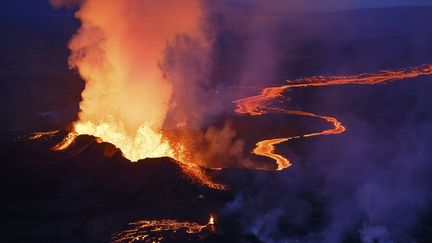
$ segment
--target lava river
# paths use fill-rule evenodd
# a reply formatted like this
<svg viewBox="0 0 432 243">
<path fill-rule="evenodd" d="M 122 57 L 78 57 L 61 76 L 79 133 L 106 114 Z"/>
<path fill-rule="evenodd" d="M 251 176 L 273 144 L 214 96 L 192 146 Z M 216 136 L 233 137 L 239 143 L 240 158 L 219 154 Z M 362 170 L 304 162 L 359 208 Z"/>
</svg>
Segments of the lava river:
<svg viewBox="0 0 432 243">
<path fill-rule="evenodd" d="M 432 64 L 425 65 L 399 70 L 385 70 L 372 73 L 363 73 L 358 75 L 348 76 L 316 76 L 294 80 L 287 80 L 287 84 L 279 86 L 264 88 L 259 95 L 249 97 L 233 101 L 236 105 L 236 112 L 242 114 L 247 114 L 252 116 L 256 116 L 271 113 L 280 113 L 290 115 L 313 117 L 324 120 L 331 124 L 331 128 L 321 131 L 297 135 L 298 136 L 276 138 L 260 141 L 256 144 L 255 148 L 252 152 L 253 154 L 270 158 L 276 161 L 277 165 L 277 170 L 282 170 L 292 165 L 289 159 L 279 154 L 275 153 L 275 145 L 280 144 L 289 140 L 297 139 L 316 136 L 338 134 L 342 133 L 347 129 L 337 118 L 304 111 L 273 107 L 269 104 L 275 100 L 282 97 L 284 92 L 291 89 L 309 87 L 314 87 L 340 85 L 369 85 L 380 84 L 398 80 L 413 78 L 420 76 L 432 74 Z"/>
</svg>

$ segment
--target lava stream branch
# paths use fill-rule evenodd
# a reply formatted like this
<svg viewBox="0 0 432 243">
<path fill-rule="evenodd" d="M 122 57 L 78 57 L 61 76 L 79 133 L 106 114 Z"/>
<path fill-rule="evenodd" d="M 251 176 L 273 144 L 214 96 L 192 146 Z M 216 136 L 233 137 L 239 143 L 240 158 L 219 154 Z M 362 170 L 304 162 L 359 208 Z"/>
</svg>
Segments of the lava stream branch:
<svg viewBox="0 0 432 243">
<path fill-rule="evenodd" d="M 372 73 L 363 73 L 358 75 L 348 76 L 316 76 L 294 80 L 287 80 L 287 84 L 280 86 L 268 87 L 263 89 L 259 95 L 249 97 L 233 101 L 236 105 L 235 113 L 246 114 L 253 116 L 262 115 L 269 113 L 278 113 L 319 118 L 331 124 L 332 128 L 317 132 L 282 138 L 277 138 L 260 141 L 256 144 L 256 148 L 251 152 L 256 155 L 268 157 L 276 161 L 277 165 L 277 170 L 281 170 L 291 166 L 291 162 L 283 156 L 275 153 L 275 145 L 280 144 L 289 140 L 315 136 L 339 134 L 344 132 L 347 129 L 335 117 L 319 115 L 309 112 L 279 108 L 268 107 L 268 104 L 276 99 L 283 97 L 283 92 L 296 88 L 313 87 L 354 84 L 359 85 L 370 85 L 381 84 L 393 81 L 417 77 L 432 74 L 432 64 L 428 64 L 410 68 L 400 70 L 385 70 Z"/>
</svg>

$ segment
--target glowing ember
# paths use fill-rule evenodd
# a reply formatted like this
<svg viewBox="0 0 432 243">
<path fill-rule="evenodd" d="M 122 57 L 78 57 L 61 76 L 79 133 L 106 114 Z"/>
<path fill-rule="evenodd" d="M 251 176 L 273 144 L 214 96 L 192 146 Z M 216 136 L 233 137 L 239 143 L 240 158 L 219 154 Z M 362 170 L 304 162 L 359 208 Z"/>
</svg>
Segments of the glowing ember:
<svg viewBox="0 0 432 243">
<path fill-rule="evenodd" d="M 52 136 L 58 133 L 60 131 L 56 130 L 54 131 L 38 132 L 36 132 L 30 135 L 29 138 L 31 140 L 39 139 L 43 137 L 50 136 Z"/>
<path fill-rule="evenodd" d="M 381 71 L 369 74 L 365 73 L 359 75 L 349 76 L 318 76 L 291 81 L 287 81 L 289 84 L 276 87 L 270 87 L 263 89 L 259 95 L 254 96 L 234 101 L 237 113 L 248 114 L 253 116 L 266 114 L 271 112 L 302 116 L 315 117 L 324 120 L 329 123 L 332 124 L 333 128 L 318 132 L 283 138 L 264 140 L 257 143 L 255 149 L 251 152 L 257 155 L 268 157 L 276 161 L 277 165 L 277 170 L 288 168 L 291 164 L 289 160 L 281 155 L 274 153 L 275 149 L 275 145 L 294 139 L 324 135 L 341 134 L 347 129 L 336 118 L 328 116 L 323 116 L 308 112 L 267 107 L 267 104 L 275 99 L 283 96 L 282 93 L 289 89 L 305 87 L 312 87 L 338 85 L 351 84 L 359 84 L 368 85 L 379 84 L 403 79 L 412 78 L 424 75 L 432 75 L 432 64 L 429 64 L 403 70 Z"/>
<path fill-rule="evenodd" d="M 90 122 L 78 123 L 75 126 L 75 131 L 79 134 L 89 134 L 103 139 L 103 141 L 111 143 L 117 146 L 122 152 L 125 157 L 132 161 L 136 161 L 145 158 L 151 158 L 168 156 L 169 157 L 174 157 L 174 152 L 167 141 L 163 140 L 162 134 L 155 131 L 147 124 L 140 127 L 134 136 L 128 136 L 124 128 L 115 126 L 114 123 L 104 123 L 96 126 Z"/>
<path fill-rule="evenodd" d="M 74 132 L 69 132 L 66 137 L 59 143 L 52 147 L 51 150 L 55 151 L 59 151 L 67 149 L 75 140 L 77 138 L 78 134 Z"/>
<path fill-rule="evenodd" d="M 211 215 L 209 221 L 206 225 L 202 225 L 192 222 L 182 222 L 174 220 L 144 220 L 128 224 L 133 228 L 114 234 L 111 240 L 115 243 L 128 242 L 140 241 L 149 242 L 161 242 L 165 240 L 165 235 L 171 235 L 179 232 L 183 232 L 190 235 L 198 235 L 205 229 L 211 232 L 215 233 L 215 219 L 213 215 Z"/>
<path fill-rule="evenodd" d="M 179 163 L 184 173 L 194 180 L 198 183 L 214 189 L 223 190 L 227 189 L 228 188 L 224 185 L 219 183 L 214 182 L 205 172 L 200 166 L 192 162 L 181 162 Z"/>
<path fill-rule="evenodd" d="M 209 225 L 213 226 L 215 223 L 215 219 L 214 215 L 210 215 L 209 221 L 208 224 Z"/>
</svg>

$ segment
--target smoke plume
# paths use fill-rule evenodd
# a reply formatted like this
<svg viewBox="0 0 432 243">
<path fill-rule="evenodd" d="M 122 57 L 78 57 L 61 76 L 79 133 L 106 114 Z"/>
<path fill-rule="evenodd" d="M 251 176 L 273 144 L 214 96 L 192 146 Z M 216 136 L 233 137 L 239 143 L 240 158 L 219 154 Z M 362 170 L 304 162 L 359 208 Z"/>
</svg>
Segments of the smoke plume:
<svg viewBox="0 0 432 243">
<path fill-rule="evenodd" d="M 75 124 L 75 131 L 81 134 L 90 134 L 100 137 L 105 141 L 110 142 L 121 148 L 125 156 L 133 160 L 156 156 L 173 156 L 174 152 L 160 134 L 163 125 L 167 114 L 175 86 L 164 73 L 160 66 L 164 60 L 166 47 L 171 43 L 184 36 L 200 41 L 201 37 L 201 24 L 204 17 L 201 1 L 197 0 L 177 1 L 136 0 L 118 1 L 87 0 L 78 2 L 80 7 L 76 14 L 82 25 L 70 42 L 69 47 L 72 52 L 69 59 L 70 66 L 77 70 L 86 83 L 82 96 L 80 107 L 79 121 Z M 54 6 L 69 5 L 72 1 L 52 1 Z"/>
<path fill-rule="evenodd" d="M 181 1 L 134 0 L 114 1 L 86 0 L 80 2 L 80 9 L 76 14 L 83 24 L 70 43 L 71 55 L 70 62 L 86 82 L 78 125 L 84 126 L 83 131 L 103 137 L 105 128 L 119 140 L 126 144 L 134 144 L 131 150 L 150 147 L 147 142 L 135 143 L 138 134 L 159 134 L 160 129 L 178 130 L 177 142 L 191 142 L 192 160 L 209 167 L 228 167 L 234 164 L 245 166 L 252 163 L 243 155 L 247 152 L 246 141 L 242 140 L 229 122 L 217 127 L 211 123 L 225 121 L 220 116 L 228 114 L 234 109 L 232 101 L 257 92 L 262 87 L 297 75 L 308 76 L 318 73 L 337 75 L 339 71 L 348 74 L 400 65 L 416 65 L 430 59 L 414 40 L 431 39 L 421 31 L 410 33 L 420 35 L 415 38 L 398 30 L 387 30 L 387 25 L 375 25 L 368 15 L 358 12 L 359 20 L 348 22 L 349 14 L 338 13 L 299 15 L 289 18 L 283 15 L 288 12 L 305 12 L 300 2 L 272 1 L 231 1 L 206 2 L 189 0 Z M 379 92 L 347 94 L 347 90 L 327 89 L 326 94 L 304 93 L 294 106 L 303 106 L 323 114 L 337 114 L 348 128 L 348 132 L 340 137 L 314 143 L 312 137 L 306 144 L 289 144 L 307 151 L 293 151 L 293 166 L 288 170 L 275 173 L 251 173 L 228 175 L 230 181 L 239 187 L 232 190 L 238 195 L 224 209 L 221 216 L 237 222 L 242 233 L 251 233 L 266 242 L 294 241 L 305 242 L 352 242 L 352 238 L 370 242 L 376 240 L 409 242 L 413 238 L 411 229 L 419 223 L 421 214 L 430 204 L 430 154 L 427 148 L 430 144 L 430 117 L 426 89 L 420 93 L 414 86 L 403 86 L 386 93 L 382 87 Z M 173 155 L 169 147 L 159 135 L 138 141 L 158 141 L 150 150 L 163 149 L 155 155 Z M 383 97 L 391 96 L 392 102 L 379 105 Z M 53 1 L 56 7 L 71 1 Z M 143 158 L 149 154 L 136 154 L 133 158 Z M 343 1 L 341 7 L 350 5 L 351 1 Z M 238 88 L 251 86 L 252 92 Z M 394 122 L 395 126 L 387 125 L 388 120 Z M 377 21 L 386 22 L 380 18 L 373 15 Z M 404 97 L 409 93 L 419 97 Z M 399 100 L 399 94 L 408 100 Z M 402 115 L 399 107 L 405 107 Z M 364 117 L 372 119 L 368 124 Z"/>
</svg>

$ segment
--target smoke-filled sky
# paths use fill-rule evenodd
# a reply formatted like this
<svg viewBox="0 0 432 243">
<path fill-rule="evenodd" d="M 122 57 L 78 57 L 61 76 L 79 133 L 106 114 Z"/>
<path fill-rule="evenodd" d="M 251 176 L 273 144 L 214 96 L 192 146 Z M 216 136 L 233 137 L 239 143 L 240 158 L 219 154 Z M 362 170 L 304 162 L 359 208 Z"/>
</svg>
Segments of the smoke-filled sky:
<svg viewBox="0 0 432 243">
<path fill-rule="evenodd" d="M 432 5 L 432 0 L 350 0 L 330 0 L 326 1 L 308 0 L 292 0 L 288 1 L 282 0 L 276 0 L 274 1 L 270 1 L 275 7 L 283 10 L 284 11 L 289 11 L 291 7 L 295 7 L 296 11 L 302 12 L 307 11 L 325 11 L 343 9 L 369 8 L 384 7 L 389 7 L 411 5 Z M 53 11 L 48 0 L 2 0 L 0 3 L 0 16 L 53 16 L 71 14 L 71 12 L 63 11 Z M 251 4 L 265 0 L 227 0 L 226 2 L 247 4 Z"/>
</svg>

